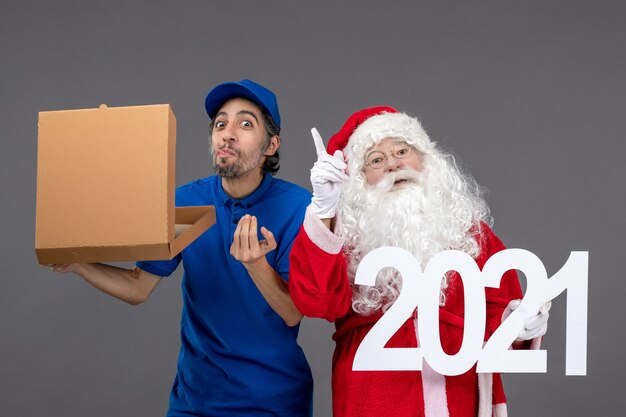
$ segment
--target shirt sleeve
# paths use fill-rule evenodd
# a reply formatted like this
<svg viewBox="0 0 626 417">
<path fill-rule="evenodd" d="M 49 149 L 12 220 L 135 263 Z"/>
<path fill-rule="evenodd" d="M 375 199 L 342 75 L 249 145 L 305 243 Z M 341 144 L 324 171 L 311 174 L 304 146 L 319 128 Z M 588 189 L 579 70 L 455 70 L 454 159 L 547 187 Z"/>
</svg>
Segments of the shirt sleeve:
<svg viewBox="0 0 626 417">
<path fill-rule="evenodd" d="M 303 315 L 310 317 L 323 318 L 331 322 L 348 314 L 351 307 L 352 291 L 348 282 L 345 259 L 341 250 L 343 239 L 330 232 L 311 212 L 307 211 L 304 223 L 293 245 L 290 258 L 291 266 L 289 277 L 289 286 L 290 294 L 296 306 Z"/>
<path fill-rule="evenodd" d="M 168 277 L 175 271 L 182 259 L 182 255 L 179 254 L 170 260 L 156 261 L 141 261 L 136 263 L 137 267 L 151 274 L 162 277 Z"/>
</svg>

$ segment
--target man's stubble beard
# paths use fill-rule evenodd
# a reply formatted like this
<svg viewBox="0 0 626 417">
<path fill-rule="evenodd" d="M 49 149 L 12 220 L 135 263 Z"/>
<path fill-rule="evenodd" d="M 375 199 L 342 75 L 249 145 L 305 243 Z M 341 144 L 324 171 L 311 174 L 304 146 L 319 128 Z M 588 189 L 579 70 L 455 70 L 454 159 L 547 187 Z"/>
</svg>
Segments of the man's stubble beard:
<svg viewBox="0 0 626 417">
<path fill-rule="evenodd" d="M 231 179 L 236 179 L 244 177 L 256 169 L 261 167 L 263 160 L 263 153 L 262 149 L 257 149 L 256 151 L 248 153 L 243 152 L 229 145 L 222 145 L 220 149 L 228 148 L 236 154 L 236 160 L 228 165 L 219 165 L 218 161 L 226 164 L 227 158 L 218 158 L 216 155 L 213 147 L 210 147 L 213 164 L 215 174 L 221 177 Z"/>
</svg>

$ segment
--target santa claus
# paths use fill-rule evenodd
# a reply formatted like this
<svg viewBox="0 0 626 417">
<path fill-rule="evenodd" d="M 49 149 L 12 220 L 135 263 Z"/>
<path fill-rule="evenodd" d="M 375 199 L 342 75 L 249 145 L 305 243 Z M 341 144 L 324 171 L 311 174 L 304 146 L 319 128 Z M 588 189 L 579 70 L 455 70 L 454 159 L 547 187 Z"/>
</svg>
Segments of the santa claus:
<svg viewBox="0 0 626 417">
<path fill-rule="evenodd" d="M 290 293 L 297 307 L 306 316 L 323 318 L 335 323 L 332 387 L 334 417 L 385 416 L 469 417 L 507 416 L 506 402 L 499 374 L 477 374 L 474 368 L 462 375 L 446 376 L 438 374 L 424 363 L 422 371 L 352 371 L 355 351 L 364 337 L 397 298 L 401 290 L 400 280 L 394 268 L 380 270 L 374 287 L 354 284 L 354 276 L 360 261 L 371 250 L 384 246 L 396 246 L 410 251 L 424 266 L 436 253 L 450 249 L 464 251 L 473 257 L 481 268 L 490 256 L 505 247 L 489 228 L 492 222 L 480 188 L 470 176 L 461 172 L 452 156 L 441 151 L 429 138 L 417 119 L 388 107 L 374 107 L 359 111 L 350 116 L 340 131 L 331 138 L 326 151 L 319 133 L 313 129 L 318 159 L 311 171 L 313 197 L 300 232 L 291 250 Z M 460 348 L 463 336 L 464 306 L 462 281 L 455 272 L 442 277 L 439 317 L 442 348 L 448 354 L 455 354 Z M 493 333 L 507 314 L 517 306 L 522 294 L 515 271 L 508 271 L 502 278 L 500 288 L 486 288 L 487 310 L 485 340 Z M 535 318 L 528 321 L 515 344 L 516 348 L 528 347 L 531 339 L 541 337 L 546 332 L 549 305 L 545 305 Z M 385 347 L 417 347 L 417 309 L 389 341 Z"/>
</svg>

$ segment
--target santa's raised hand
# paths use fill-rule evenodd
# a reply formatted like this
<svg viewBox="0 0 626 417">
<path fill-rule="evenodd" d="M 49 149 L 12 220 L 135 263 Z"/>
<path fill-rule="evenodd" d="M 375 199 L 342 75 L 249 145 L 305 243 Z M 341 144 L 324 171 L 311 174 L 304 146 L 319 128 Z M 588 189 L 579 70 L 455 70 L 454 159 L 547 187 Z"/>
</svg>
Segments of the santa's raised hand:
<svg viewBox="0 0 626 417">
<path fill-rule="evenodd" d="M 329 219 L 335 217 L 342 184 L 348 177 L 345 171 L 347 167 L 343 155 L 342 151 L 338 150 L 333 155 L 329 155 L 326 150 L 323 140 L 315 127 L 311 131 L 315 146 L 317 155 L 317 160 L 312 168 L 310 177 L 313 190 L 313 197 L 310 206 L 309 206 L 320 219 Z"/>
</svg>

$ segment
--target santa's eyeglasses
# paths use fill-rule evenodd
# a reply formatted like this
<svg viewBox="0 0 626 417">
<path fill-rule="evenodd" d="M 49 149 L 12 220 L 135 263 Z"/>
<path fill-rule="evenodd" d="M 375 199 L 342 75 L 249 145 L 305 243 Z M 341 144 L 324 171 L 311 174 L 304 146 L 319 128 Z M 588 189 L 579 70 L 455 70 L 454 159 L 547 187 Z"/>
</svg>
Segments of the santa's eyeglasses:
<svg viewBox="0 0 626 417">
<path fill-rule="evenodd" d="M 408 156 L 411 151 L 412 147 L 405 142 L 401 141 L 397 141 L 392 144 L 391 153 L 386 154 L 381 151 L 373 151 L 367 155 L 366 160 L 366 166 L 369 166 L 373 169 L 382 169 L 386 165 L 389 156 L 393 156 L 396 159 L 402 159 Z"/>
</svg>

